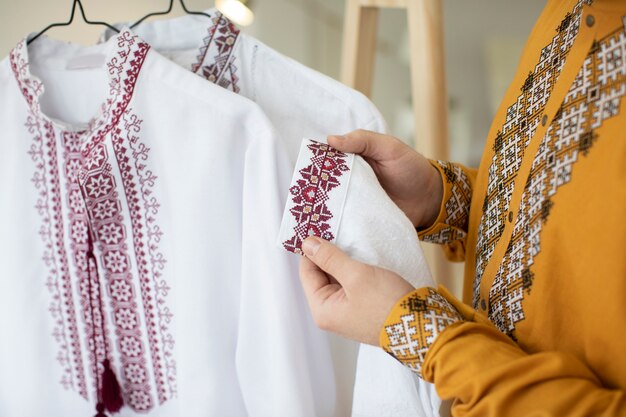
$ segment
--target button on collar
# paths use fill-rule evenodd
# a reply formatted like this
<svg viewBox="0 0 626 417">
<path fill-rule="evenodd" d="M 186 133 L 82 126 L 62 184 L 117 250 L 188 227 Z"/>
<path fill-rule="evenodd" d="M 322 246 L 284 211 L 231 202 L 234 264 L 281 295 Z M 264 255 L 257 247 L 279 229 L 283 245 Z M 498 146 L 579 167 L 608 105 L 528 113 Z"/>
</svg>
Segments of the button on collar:
<svg viewBox="0 0 626 417">
<path fill-rule="evenodd" d="M 587 15 L 585 19 L 585 22 L 588 27 L 592 27 L 594 25 L 595 21 L 595 19 L 593 15 Z"/>
</svg>

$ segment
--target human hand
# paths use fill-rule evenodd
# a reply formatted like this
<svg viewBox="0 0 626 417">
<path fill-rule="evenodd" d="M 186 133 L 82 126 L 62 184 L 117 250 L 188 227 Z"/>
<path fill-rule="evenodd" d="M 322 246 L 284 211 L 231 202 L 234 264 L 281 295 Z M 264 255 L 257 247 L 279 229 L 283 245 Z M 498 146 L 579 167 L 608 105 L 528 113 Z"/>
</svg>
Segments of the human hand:
<svg viewBox="0 0 626 417">
<path fill-rule="evenodd" d="M 340 151 L 359 154 L 370 164 L 377 176 L 382 186 L 393 201 L 407 216 L 416 228 L 426 228 L 433 224 L 437 217 L 443 196 L 443 188 L 440 174 L 430 163 L 426 158 L 395 137 L 364 130 L 357 130 L 344 135 L 334 135 L 328 137 L 328 144 Z"/>
<path fill-rule="evenodd" d="M 380 333 L 386 319 L 396 302 L 414 289 L 410 284 L 398 275 L 390 271 L 356 261 L 328 241 L 315 237 L 309 237 L 303 243 L 302 248 L 305 255 L 300 262 L 300 275 L 305 294 L 315 322 L 321 329 L 333 332 L 345 337 L 365 343 L 378 346 Z"/>
</svg>

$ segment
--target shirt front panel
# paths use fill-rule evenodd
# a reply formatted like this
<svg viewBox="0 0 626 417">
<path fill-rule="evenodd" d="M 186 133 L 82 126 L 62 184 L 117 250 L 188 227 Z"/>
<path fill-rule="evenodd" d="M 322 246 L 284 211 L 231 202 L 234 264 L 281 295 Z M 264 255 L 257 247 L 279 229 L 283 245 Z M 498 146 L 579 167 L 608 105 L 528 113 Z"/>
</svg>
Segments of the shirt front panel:
<svg viewBox="0 0 626 417">
<path fill-rule="evenodd" d="M 472 285 L 474 307 L 485 314 L 504 332 L 529 351 L 566 350 L 583 357 L 609 386 L 624 384 L 619 369 L 606 363 L 607 352 L 596 348 L 594 341 L 620 331 L 610 323 L 598 325 L 599 318 L 607 311 L 620 315 L 624 263 L 612 246 L 606 247 L 602 236 L 613 236 L 620 241 L 625 232 L 621 221 L 624 173 L 620 159 L 626 154 L 623 138 L 624 117 L 621 108 L 626 85 L 624 6 L 613 2 L 550 3 L 534 32 L 533 47 L 544 39 L 545 46 L 524 55 L 516 81 L 496 119 L 474 193 L 470 227 L 470 242 L 476 242 L 466 269 L 466 284 Z M 540 134 L 531 135 L 521 130 L 529 124 L 528 114 L 535 116 L 532 125 Z M 563 33 L 570 33 L 573 39 L 566 52 Z M 618 346 L 617 340 L 612 339 L 611 350 Z"/>
</svg>

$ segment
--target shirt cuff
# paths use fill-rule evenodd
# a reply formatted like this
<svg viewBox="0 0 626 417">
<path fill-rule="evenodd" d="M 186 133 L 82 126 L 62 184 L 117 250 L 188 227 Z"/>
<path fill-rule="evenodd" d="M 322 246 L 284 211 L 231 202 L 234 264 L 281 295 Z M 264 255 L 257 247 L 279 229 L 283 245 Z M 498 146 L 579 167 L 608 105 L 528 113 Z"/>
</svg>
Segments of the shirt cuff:
<svg viewBox="0 0 626 417">
<path fill-rule="evenodd" d="M 324 143 L 311 140 L 303 140 L 289 191 L 290 195 L 286 205 L 277 244 L 288 251 L 302 254 L 301 244 L 308 236 L 317 236 L 334 243 L 336 239 L 342 216 L 354 160 L 354 155 L 341 152 Z"/>
<path fill-rule="evenodd" d="M 380 346 L 388 353 L 422 377 L 422 366 L 429 349 L 433 344 L 440 333 L 453 324 L 463 321 L 463 317 L 451 303 L 434 289 L 429 287 L 423 287 L 408 294 L 398 301 L 387 318 L 380 334 Z"/>
<path fill-rule="evenodd" d="M 472 190 L 470 180 L 461 165 L 443 161 L 430 160 L 431 164 L 439 171 L 441 177 L 443 188 L 443 196 L 438 216 L 434 223 L 429 227 L 423 230 L 418 231 L 418 235 L 421 240 L 431 243 L 445 244 L 465 239 L 467 235 L 467 228 L 468 224 Z"/>
</svg>

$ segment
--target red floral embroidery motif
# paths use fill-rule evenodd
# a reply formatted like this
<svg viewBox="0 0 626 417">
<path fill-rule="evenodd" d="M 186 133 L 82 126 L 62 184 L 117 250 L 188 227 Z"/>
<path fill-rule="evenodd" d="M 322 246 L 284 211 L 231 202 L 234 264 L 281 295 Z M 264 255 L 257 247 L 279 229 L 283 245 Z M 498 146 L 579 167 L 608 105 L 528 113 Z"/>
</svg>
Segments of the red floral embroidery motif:
<svg viewBox="0 0 626 417">
<path fill-rule="evenodd" d="M 233 53 L 233 50 L 241 31 L 218 11 L 212 19 L 213 24 L 209 27 L 208 36 L 203 39 L 203 45 L 200 49 L 196 64 L 192 65 L 191 71 L 224 88 L 229 89 L 235 93 L 239 93 L 240 89 L 237 84 L 239 80 L 236 74 L 237 68 L 234 63 L 236 58 Z"/>
<path fill-rule="evenodd" d="M 82 147 L 82 152 L 85 157 L 97 143 L 101 142 L 104 138 L 118 123 L 120 118 L 129 104 L 133 94 L 138 76 L 150 47 L 150 46 L 128 31 L 122 31 L 115 39 L 118 48 L 117 55 L 107 63 L 107 67 L 110 79 L 109 99 L 103 105 L 102 117 L 95 122 L 96 126 L 91 126 L 90 130 L 95 132 Z"/>
<path fill-rule="evenodd" d="M 89 362 L 89 369 L 93 378 L 94 390 L 96 390 L 96 372 L 102 372 L 102 362 L 106 359 L 105 352 L 111 352 L 109 337 L 107 333 L 103 312 L 98 309 L 92 309 L 91 305 L 102 305 L 102 296 L 97 276 L 90 272 L 87 253 L 89 249 L 88 245 L 89 221 L 78 183 L 78 176 L 84 162 L 80 149 L 80 144 L 84 139 L 84 133 L 62 132 L 61 136 L 64 154 L 67 197 L 66 203 L 69 208 L 69 226 L 70 246 L 79 286 L 81 309 L 87 343 Z M 86 391 L 83 397 L 87 398 Z M 95 347 L 91 346 L 95 341 Z"/>
<path fill-rule="evenodd" d="M 163 232 L 155 221 L 160 205 L 154 196 L 152 189 L 157 178 L 152 171 L 148 170 L 145 163 L 150 149 L 142 143 L 137 135 L 140 131 L 142 122 L 129 108 L 121 118 L 120 127 L 113 132 L 112 140 L 114 151 L 118 162 L 127 203 L 129 207 L 141 294 L 145 312 L 148 337 L 157 385 L 157 390 L 160 403 L 164 402 L 170 397 L 176 394 L 174 349 L 174 339 L 169 330 L 169 324 L 173 316 L 165 301 L 170 289 L 162 276 L 166 261 L 158 249 Z M 126 378 L 132 380 L 129 375 L 138 373 L 135 367 L 125 367 Z"/>
<path fill-rule="evenodd" d="M 43 85 L 38 79 L 30 77 L 25 41 L 21 43 L 10 52 L 10 64 L 20 89 L 29 106 L 30 111 L 25 125 L 29 133 L 33 134 L 33 141 L 29 153 L 36 167 L 33 182 L 39 191 L 39 196 L 36 208 L 43 222 L 39 233 L 45 246 L 43 260 L 49 269 L 46 285 L 51 295 L 51 302 L 49 310 L 54 320 L 53 336 L 58 344 L 57 358 L 63 369 L 61 384 L 64 388 L 76 390 L 83 398 L 88 399 L 87 387 L 81 349 L 68 256 L 64 243 L 65 226 L 62 214 L 62 206 L 61 175 L 58 170 L 59 150 L 56 133 L 52 124 L 39 116 L 39 97 L 43 92 Z M 86 268 L 86 257 L 79 252 L 74 252 L 76 245 L 81 243 L 84 224 L 75 222 L 70 213 L 69 237 L 76 270 Z M 63 153 L 65 177 L 76 175 L 76 162 Z M 82 199 L 70 193 L 68 200 L 71 207 L 76 207 L 82 204 Z M 75 148 L 75 143 L 67 143 L 72 152 Z M 60 149 L 64 148 L 66 144 L 61 144 Z M 89 354 L 93 364 L 94 358 Z"/>
<path fill-rule="evenodd" d="M 300 177 L 290 189 L 292 205 L 289 212 L 296 218 L 297 224 L 294 228 L 295 236 L 283 242 L 283 246 L 286 250 L 296 253 L 301 253 L 301 247 L 303 240 L 310 236 L 317 236 L 329 241 L 335 238 L 329 222 L 334 215 L 328 208 L 326 203 L 329 199 L 329 193 L 340 184 L 339 178 L 350 169 L 346 162 L 346 154 L 322 143 L 315 142 L 307 146 L 312 153 L 311 164 L 299 171 Z"/>
<path fill-rule="evenodd" d="M 121 364 L 125 376 L 129 366 L 147 375 L 147 362 L 144 356 L 144 347 L 136 300 L 137 292 L 132 272 L 128 249 L 124 239 L 115 239 L 118 235 L 123 237 L 127 235 L 124 224 L 116 181 L 112 173 L 112 168 L 108 161 L 108 154 L 104 144 L 97 144 L 93 150 L 97 163 L 89 155 L 86 159 L 86 165 L 94 168 L 81 176 L 81 186 L 85 196 L 85 201 L 91 216 L 92 224 L 96 234 L 104 278 L 112 307 L 113 320 Z M 125 377 L 123 383 L 124 393 L 129 397 L 129 406 L 138 411 L 146 411 L 152 408 L 153 402 L 150 393 L 150 384 L 143 382 L 138 384 Z M 115 231 L 113 236 L 100 234 L 111 230 Z M 125 288 L 124 294 L 119 298 L 118 288 Z M 140 398 L 142 401 L 136 402 L 132 398 Z"/>
<path fill-rule="evenodd" d="M 54 320 L 53 336 L 58 344 L 57 358 L 63 369 L 61 383 L 64 388 L 76 390 L 84 399 L 88 398 L 75 306 L 74 297 L 72 290 L 72 281 L 67 252 L 64 245 L 65 224 L 63 220 L 60 175 L 58 170 L 57 139 L 52 125 L 48 122 L 41 122 L 35 113 L 28 116 L 26 127 L 33 136 L 33 143 L 29 152 L 37 168 L 32 180 L 39 191 L 39 196 L 36 207 L 42 220 L 42 225 L 39 232 L 45 246 L 43 260 L 49 269 L 46 285 L 51 295 L 50 311 Z M 83 237 L 80 222 L 74 222 L 70 219 L 70 235 L 72 250 Z M 86 258 L 74 253 L 77 267 L 86 263 Z M 29 95 L 31 100 L 37 95 Z"/>
</svg>

